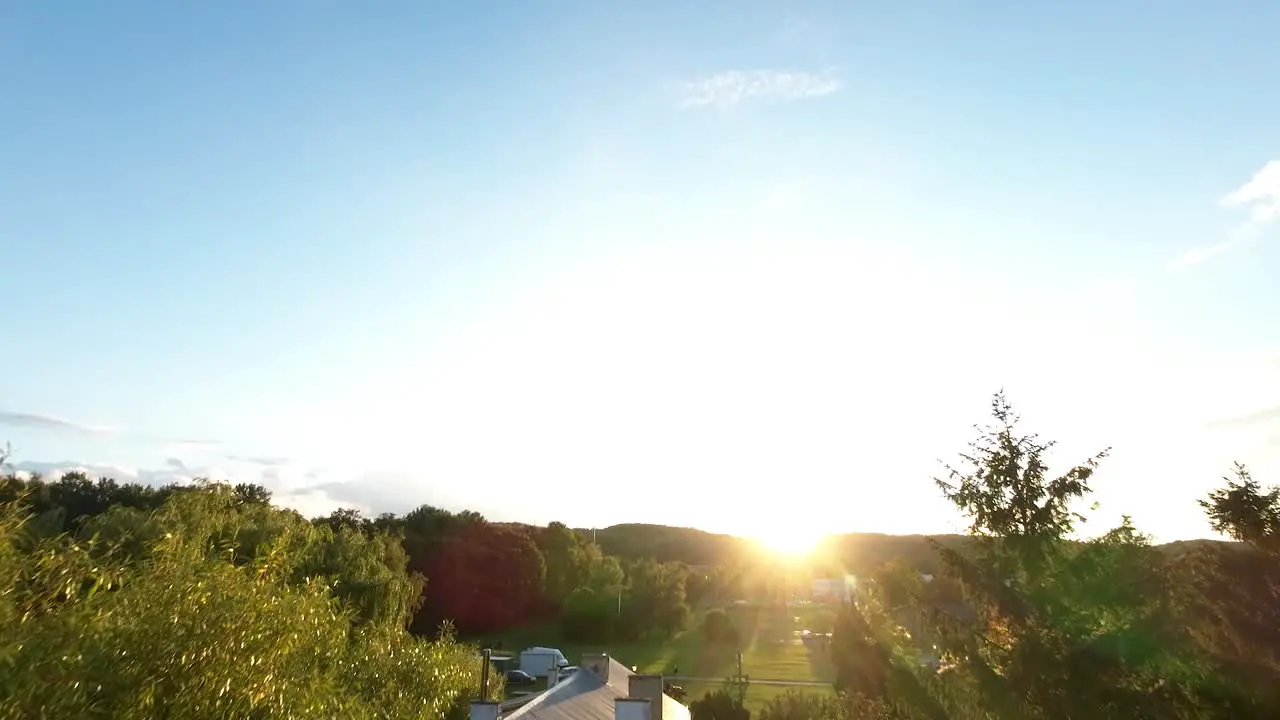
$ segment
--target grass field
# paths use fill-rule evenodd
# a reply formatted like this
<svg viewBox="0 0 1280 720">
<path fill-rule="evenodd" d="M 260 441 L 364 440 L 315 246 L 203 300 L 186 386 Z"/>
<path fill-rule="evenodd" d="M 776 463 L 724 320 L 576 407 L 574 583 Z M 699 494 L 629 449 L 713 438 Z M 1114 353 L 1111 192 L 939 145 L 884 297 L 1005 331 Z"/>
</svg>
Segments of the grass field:
<svg viewBox="0 0 1280 720">
<path fill-rule="evenodd" d="M 750 684 L 743 698 L 743 704 L 751 712 L 752 717 L 756 717 L 763 705 L 773 698 L 790 690 L 798 691 L 807 694 L 833 695 L 835 691 L 833 686 L 820 687 L 816 686 L 796 687 Z M 688 694 L 684 700 L 686 704 L 702 698 L 707 693 L 725 689 L 723 684 L 686 682 L 681 684 Z"/>
<path fill-rule="evenodd" d="M 834 617 L 832 609 L 816 605 L 802 605 L 785 608 L 745 606 L 725 608 L 742 638 L 743 673 L 754 680 L 831 682 L 835 679 L 828 644 L 821 639 L 805 641 L 800 636 L 801 631 L 830 632 Z M 572 663 L 577 664 L 584 653 L 606 652 L 623 664 L 635 667 L 637 671 L 664 675 L 714 679 L 709 682 L 680 681 L 688 692 L 690 701 L 720 687 L 723 681 L 734 674 L 736 648 L 708 646 L 699 628 L 700 613 L 689 629 L 668 640 L 632 643 L 614 643 L 608 646 L 588 645 L 563 641 L 555 625 L 527 628 L 479 641 L 514 652 L 533 645 L 558 647 Z M 747 691 L 746 704 L 756 707 L 789 688 L 752 683 Z M 806 692 L 831 692 L 826 687 L 796 688 Z"/>
</svg>

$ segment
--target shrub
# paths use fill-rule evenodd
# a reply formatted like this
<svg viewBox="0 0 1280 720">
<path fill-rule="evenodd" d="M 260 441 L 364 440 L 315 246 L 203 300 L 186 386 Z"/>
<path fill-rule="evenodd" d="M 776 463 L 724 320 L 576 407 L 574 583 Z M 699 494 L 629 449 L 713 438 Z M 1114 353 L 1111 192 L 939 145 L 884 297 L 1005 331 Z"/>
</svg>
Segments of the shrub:
<svg viewBox="0 0 1280 720">
<path fill-rule="evenodd" d="M 750 712 L 734 697 L 724 690 L 720 690 L 713 693 L 707 692 L 701 700 L 694 701 L 690 706 L 691 720 L 749 720 Z"/>
<path fill-rule="evenodd" d="M 769 700 L 761 709 L 759 715 L 760 720 L 887 720 L 914 716 L 896 712 L 884 703 L 861 696 L 840 694 L 833 696 L 814 694 L 792 689 Z"/>
</svg>

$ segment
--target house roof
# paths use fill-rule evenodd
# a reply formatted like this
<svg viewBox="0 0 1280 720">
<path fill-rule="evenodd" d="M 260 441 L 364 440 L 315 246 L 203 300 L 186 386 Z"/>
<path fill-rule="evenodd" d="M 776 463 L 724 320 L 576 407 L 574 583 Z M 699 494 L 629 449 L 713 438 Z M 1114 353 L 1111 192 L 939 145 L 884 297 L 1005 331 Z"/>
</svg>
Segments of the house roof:
<svg viewBox="0 0 1280 720">
<path fill-rule="evenodd" d="M 608 683 L 586 668 L 580 669 L 569 678 L 537 696 L 505 716 L 505 720 L 613 720 L 615 712 L 615 699 L 628 696 L 628 678 L 635 673 L 611 658 L 608 666 Z M 662 714 L 664 720 L 690 720 L 690 712 L 683 704 L 664 694 Z"/>
</svg>

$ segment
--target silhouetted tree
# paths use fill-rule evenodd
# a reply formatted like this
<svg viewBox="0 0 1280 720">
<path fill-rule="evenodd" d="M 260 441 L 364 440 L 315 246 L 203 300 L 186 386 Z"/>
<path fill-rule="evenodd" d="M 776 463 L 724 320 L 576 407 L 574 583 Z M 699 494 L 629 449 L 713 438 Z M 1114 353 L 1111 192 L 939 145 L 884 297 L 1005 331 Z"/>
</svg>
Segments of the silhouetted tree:
<svg viewBox="0 0 1280 720">
<path fill-rule="evenodd" d="M 364 533 L 373 531 L 373 523 L 364 517 L 358 509 L 341 508 L 334 511 L 327 516 L 314 519 L 313 523 L 319 526 L 327 527 L 333 531 L 350 530 Z"/>
<path fill-rule="evenodd" d="M 263 486 L 257 484 L 241 483 L 234 486 L 233 491 L 236 501 L 243 504 L 257 504 L 266 505 L 270 504 L 272 496 L 271 492 Z"/>
<path fill-rule="evenodd" d="M 1213 529 L 1234 539 L 1248 544 L 1263 552 L 1280 555 L 1280 486 L 1265 491 L 1244 465 L 1236 463 L 1233 469 L 1234 477 L 1224 478 L 1225 486 L 1211 492 L 1207 499 L 1198 501 L 1206 512 Z"/>
</svg>

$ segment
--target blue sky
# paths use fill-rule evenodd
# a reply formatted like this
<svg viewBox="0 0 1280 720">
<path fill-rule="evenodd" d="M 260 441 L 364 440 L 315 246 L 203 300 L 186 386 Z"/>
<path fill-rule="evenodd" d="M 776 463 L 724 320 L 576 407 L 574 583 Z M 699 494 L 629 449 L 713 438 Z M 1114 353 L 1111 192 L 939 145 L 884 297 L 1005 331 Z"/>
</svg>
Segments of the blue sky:
<svg viewBox="0 0 1280 720">
<path fill-rule="evenodd" d="M 137 3 L 61 8 L 55 3 L 8 3 L 0 20 L 0 75 L 10 101 L 0 113 L 0 248 L 4 285 L 0 425 L 19 469 L 77 468 L 157 482 L 203 474 L 267 483 L 282 501 L 316 513 L 340 504 L 399 511 L 427 502 L 531 522 L 661 522 L 743 533 L 948 530 L 958 525 L 929 480 L 983 418 L 989 394 L 1003 386 L 1034 427 L 1061 441 L 1062 463 L 1113 445 L 1098 481 L 1098 530 L 1125 512 L 1161 539 L 1209 534 L 1194 501 L 1238 458 L 1267 480 L 1280 480 L 1280 284 L 1280 110 L 1276 4 L 1141 3 L 529 2 L 516 3 Z"/>
</svg>

